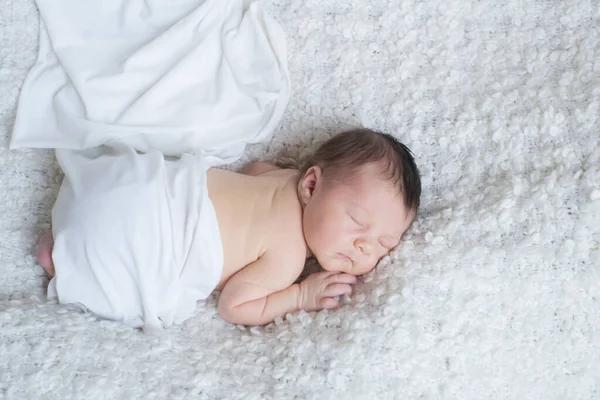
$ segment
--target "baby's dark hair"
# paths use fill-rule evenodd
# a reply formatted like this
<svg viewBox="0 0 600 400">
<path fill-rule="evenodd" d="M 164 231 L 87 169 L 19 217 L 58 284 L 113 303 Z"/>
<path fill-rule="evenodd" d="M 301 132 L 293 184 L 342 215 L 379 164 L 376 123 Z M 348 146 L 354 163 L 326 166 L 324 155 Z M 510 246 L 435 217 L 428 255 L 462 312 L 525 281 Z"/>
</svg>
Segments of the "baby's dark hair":
<svg viewBox="0 0 600 400">
<path fill-rule="evenodd" d="M 412 153 L 409 148 L 390 135 L 367 129 L 357 129 L 338 134 L 322 144 L 300 169 L 301 178 L 313 165 L 321 168 L 323 176 L 328 178 L 344 176 L 369 163 L 379 163 L 382 167 L 382 173 L 385 178 L 392 180 L 397 184 L 403 196 L 406 207 L 417 212 L 420 204 L 421 188 L 420 174 Z"/>
</svg>

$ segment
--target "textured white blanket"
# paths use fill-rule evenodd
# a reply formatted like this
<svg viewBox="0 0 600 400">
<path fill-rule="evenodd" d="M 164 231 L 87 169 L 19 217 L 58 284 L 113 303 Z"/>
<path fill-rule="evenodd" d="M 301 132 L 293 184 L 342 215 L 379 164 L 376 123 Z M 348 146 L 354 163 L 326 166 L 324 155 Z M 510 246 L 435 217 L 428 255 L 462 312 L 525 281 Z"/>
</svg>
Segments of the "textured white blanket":
<svg viewBox="0 0 600 400">
<path fill-rule="evenodd" d="M 398 250 L 358 286 L 356 294 L 339 311 L 294 315 L 265 328 L 244 329 L 228 325 L 216 317 L 214 297 L 200 305 L 194 318 L 156 338 L 44 301 L 46 279 L 32 257 L 37 236 L 48 227 L 49 215 L 62 176 L 48 151 L 8 151 L 8 140 L 20 87 L 36 56 L 38 20 L 33 0 L 4 0 L 0 5 L 0 219 L 0 399 L 30 399 L 108 398 L 299 399 L 596 399 L 600 397 L 600 252 L 600 12 L 597 1 L 444 0 L 400 1 L 271 0 L 264 3 L 286 32 L 293 97 L 272 142 L 249 149 L 247 159 L 305 156 L 330 133 L 351 126 L 362 125 L 395 133 L 414 150 L 423 173 L 424 193 L 422 213 Z"/>
</svg>

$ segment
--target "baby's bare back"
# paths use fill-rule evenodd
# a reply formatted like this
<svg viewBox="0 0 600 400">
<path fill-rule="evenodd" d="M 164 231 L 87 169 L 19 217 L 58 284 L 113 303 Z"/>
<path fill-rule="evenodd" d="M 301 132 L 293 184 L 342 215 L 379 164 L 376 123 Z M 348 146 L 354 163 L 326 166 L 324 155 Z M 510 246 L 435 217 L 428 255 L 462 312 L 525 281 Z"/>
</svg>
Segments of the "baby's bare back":
<svg viewBox="0 0 600 400">
<path fill-rule="evenodd" d="M 214 206 L 219 225 L 224 254 L 224 263 L 222 277 L 216 289 L 220 291 L 230 278 L 242 269 L 262 257 L 266 252 L 282 246 L 298 250 L 289 253 L 291 259 L 281 265 L 281 275 L 299 274 L 304 260 L 300 255 L 305 255 L 306 249 L 302 229 L 302 212 L 296 189 L 297 172 L 293 170 L 276 170 L 253 176 L 217 169 L 209 169 L 208 174 L 208 184 L 209 196 Z M 269 285 L 271 280 L 279 279 L 279 276 L 265 276 L 265 284 Z"/>
</svg>

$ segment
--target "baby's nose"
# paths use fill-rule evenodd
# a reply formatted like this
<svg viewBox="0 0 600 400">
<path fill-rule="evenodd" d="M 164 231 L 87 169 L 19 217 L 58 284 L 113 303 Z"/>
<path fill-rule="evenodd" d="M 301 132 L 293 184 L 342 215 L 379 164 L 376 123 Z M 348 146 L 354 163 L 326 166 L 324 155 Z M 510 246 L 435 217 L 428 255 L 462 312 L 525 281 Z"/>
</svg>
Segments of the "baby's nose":
<svg viewBox="0 0 600 400">
<path fill-rule="evenodd" d="M 367 241 L 359 239 L 355 242 L 355 246 L 364 254 L 370 255 L 372 251 L 372 245 Z"/>
</svg>

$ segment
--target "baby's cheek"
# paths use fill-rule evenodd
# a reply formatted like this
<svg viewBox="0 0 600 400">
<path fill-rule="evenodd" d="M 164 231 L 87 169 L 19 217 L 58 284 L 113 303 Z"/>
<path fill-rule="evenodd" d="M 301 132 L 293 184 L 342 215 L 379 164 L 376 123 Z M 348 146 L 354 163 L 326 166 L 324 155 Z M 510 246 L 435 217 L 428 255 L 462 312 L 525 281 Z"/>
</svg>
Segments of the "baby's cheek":
<svg viewBox="0 0 600 400">
<path fill-rule="evenodd" d="M 361 268 L 357 271 L 355 271 L 357 275 L 362 275 L 366 274 L 370 272 L 374 269 L 376 264 L 370 263 L 366 263 L 365 265 L 361 266 Z"/>
<path fill-rule="evenodd" d="M 313 245 L 319 248 L 321 252 L 328 252 L 332 245 L 332 241 L 335 236 L 331 231 L 328 226 L 327 226 L 322 223 L 316 226 L 312 233 L 313 233 L 312 237 Z"/>
<path fill-rule="evenodd" d="M 339 231 L 337 228 L 335 221 L 333 221 L 327 218 L 323 218 L 320 222 L 320 230 L 324 238 L 329 238 L 334 237 L 338 235 Z"/>
<path fill-rule="evenodd" d="M 376 267 L 379 261 L 382 257 L 377 257 L 377 255 L 375 255 L 375 256 L 371 258 L 367 264 L 366 269 L 368 270 L 364 273 L 369 272 Z"/>
</svg>

